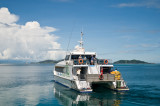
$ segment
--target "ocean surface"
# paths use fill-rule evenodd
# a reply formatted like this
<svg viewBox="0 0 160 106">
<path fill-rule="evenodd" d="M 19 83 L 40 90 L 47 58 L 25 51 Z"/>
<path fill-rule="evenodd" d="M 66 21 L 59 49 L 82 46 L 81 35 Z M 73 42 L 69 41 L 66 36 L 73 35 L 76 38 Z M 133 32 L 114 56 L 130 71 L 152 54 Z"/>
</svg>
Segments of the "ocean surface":
<svg viewBox="0 0 160 106">
<path fill-rule="evenodd" d="M 160 106 L 160 64 L 154 64 L 122 65 L 115 65 L 115 69 L 116 68 L 122 73 L 123 77 L 127 84 L 131 91 L 123 92 L 116 92 L 111 90 L 105 89 L 100 89 L 100 88 L 95 91 L 91 93 L 79 93 L 68 88 L 62 86 L 58 84 L 53 81 L 53 76 L 52 72 L 54 65 L 52 64 L 44 64 L 42 65 L 0 65 L 0 106 L 14 106 L 33 105 L 42 106 L 40 105 L 65 106 Z"/>
</svg>

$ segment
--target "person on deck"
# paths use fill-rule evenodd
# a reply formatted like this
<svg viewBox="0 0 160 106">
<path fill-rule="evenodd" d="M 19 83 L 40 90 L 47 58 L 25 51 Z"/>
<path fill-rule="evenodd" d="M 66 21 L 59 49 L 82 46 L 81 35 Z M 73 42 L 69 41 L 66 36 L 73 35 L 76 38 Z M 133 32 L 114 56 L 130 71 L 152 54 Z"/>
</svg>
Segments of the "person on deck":
<svg viewBox="0 0 160 106">
<path fill-rule="evenodd" d="M 91 61 L 91 65 L 94 65 L 94 58 L 92 54 Z"/>
<path fill-rule="evenodd" d="M 82 56 L 80 54 L 79 59 L 82 59 Z"/>
<path fill-rule="evenodd" d="M 83 59 L 84 60 L 84 64 L 87 64 L 86 60 L 87 62 L 87 59 L 85 55 Z"/>
<path fill-rule="evenodd" d="M 80 77 L 81 69 L 79 68 L 78 67 L 77 72 L 78 80 Z"/>
</svg>

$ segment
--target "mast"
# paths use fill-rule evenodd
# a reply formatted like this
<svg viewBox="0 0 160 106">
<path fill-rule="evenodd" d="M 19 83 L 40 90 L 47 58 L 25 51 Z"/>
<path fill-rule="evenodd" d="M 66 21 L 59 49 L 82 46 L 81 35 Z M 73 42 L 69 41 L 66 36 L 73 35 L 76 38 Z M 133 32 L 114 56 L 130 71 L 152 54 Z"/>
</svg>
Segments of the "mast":
<svg viewBox="0 0 160 106">
<path fill-rule="evenodd" d="M 75 51 L 81 52 L 85 52 L 85 49 L 83 47 L 83 35 L 84 35 L 82 31 L 81 33 L 81 37 L 80 41 L 78 41 L 80 44 L 81 45 L 75 48 L 76 50 Z"/>
<path fill-rule="evenodd" d="M 80 47 L 83 48 L 83 35 L 84 35 L 82 31 L 81 34 L 81 40 L 79 41 L 80 43 Z"/>
</svg>

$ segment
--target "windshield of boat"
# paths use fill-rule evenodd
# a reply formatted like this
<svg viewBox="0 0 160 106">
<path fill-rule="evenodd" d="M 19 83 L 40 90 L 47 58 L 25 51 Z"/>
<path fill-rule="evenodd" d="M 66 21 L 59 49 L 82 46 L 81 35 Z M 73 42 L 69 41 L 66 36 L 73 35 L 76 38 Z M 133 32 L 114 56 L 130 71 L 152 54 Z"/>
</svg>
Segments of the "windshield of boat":
<svg viewBox="0 0 160 106">
<path fill-rule="evenodd" d="M 89 59 L 90 60 L 92 56 L 95 58 L 95 55 L 82 55 L 81 54 L 82 59 L 86 57 L 86 59 Z M 79 57 L 80 55 L 71 55 L 71 59 L 79 59 Z"/>
<path fill-rule="evenodd" d="M 106 74 L 112 72 L 114 70 L 113 67 L 103 67 L 103 74 Z"/>
<path fill-rule="evenodd" d="M 65 60 L 69 60 L 70 55 L 66 55 Z"/>
</svg>

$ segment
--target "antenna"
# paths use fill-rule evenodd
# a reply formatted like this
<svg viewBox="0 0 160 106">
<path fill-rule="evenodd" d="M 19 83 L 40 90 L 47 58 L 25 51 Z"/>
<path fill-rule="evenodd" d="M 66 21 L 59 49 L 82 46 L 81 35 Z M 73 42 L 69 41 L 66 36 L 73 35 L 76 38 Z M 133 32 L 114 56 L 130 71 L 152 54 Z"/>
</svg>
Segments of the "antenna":
<svg viewBox="0 0 160 106">
<path fill-rule="evenodd" d="M 83 35 L 84 35 L 82 31 L 81 34 L 81 40 L 79 41 L 80 43 L 80 47 L 83 48 Z"/>
</svg>

